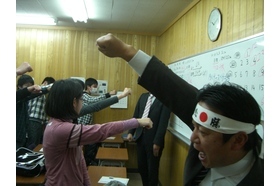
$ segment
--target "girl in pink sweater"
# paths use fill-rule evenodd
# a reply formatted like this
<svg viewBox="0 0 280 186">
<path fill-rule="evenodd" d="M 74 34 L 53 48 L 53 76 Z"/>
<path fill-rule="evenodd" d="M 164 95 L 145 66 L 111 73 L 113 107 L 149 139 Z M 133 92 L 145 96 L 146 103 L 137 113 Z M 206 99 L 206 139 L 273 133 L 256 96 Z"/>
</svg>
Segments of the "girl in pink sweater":
<svg viewBox="0 0 280 186">
<path fill-rule="evenodd" d="M 45 156 L 46 174 L 46 181 L 45 186 L 67 186 L 71 185 L 80 186 L 87 186 L 91 185 L 88 174 L 87 169 L 82 150 L 82 145 L 89 144 L 100 142 L 108 137 L 128 130 L 133 128 L 137 128 L 139 125 L 148 128 L 152 128 L 152 122 L 149 118 L 137 119 L 134 118 L 121 121 L 110 122 L 102 124 L 88 125 L 74 124 L 73 120 L 77 118 L 82 107 L 83 103 L 82 97 L 83 89 L 80 83 L 74 79 L 68 79 L 55 82 L 51 89 L 47 98 L 45 107 L 46 113 L 51 119 L 45 129 L 43 141 L 43 151 Z"/>
</svg>

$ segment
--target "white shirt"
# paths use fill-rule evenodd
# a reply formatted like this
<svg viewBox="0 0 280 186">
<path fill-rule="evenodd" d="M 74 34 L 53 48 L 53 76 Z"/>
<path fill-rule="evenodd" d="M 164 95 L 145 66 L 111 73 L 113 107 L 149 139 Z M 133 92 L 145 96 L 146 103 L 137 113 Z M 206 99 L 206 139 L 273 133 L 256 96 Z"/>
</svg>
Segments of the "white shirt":
<svg viewBox="0 0 280 186">
<path fill-rule="evenodd" d="M 134 56 L 128 63 L 137 73 L 140 77 L 141 76 L 150 60 L 152 57 L 143 52 L 144 51 L 139 50 L 138 51 Z"/>
<path fill-rule="evenodd" d="M 239 161 L 233 164 L 223 167 L 215 168 L 211 168 L 210 170 L 200 184 L 200 186 L 235 186 L 248 174 L 252 167 L 255 161 L 255 158 L 253 154 L 253 151 L 251 150 Z"/>
</svg>

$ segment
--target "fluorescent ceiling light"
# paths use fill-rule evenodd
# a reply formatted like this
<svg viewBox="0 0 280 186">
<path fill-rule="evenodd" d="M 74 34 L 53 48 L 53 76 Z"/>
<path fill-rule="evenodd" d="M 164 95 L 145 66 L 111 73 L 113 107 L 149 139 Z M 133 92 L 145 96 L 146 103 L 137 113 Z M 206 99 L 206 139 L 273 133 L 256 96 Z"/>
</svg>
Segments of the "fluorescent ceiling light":
<svg viewBox="0 0 280 186">
<path fill-rule="evenodd" d="M 86 5 L 84 0 L 67 0 L 63 1 L 63 6 L 67 7 L 67 9 L 69 12 L 74 22 L 76 22 L 78 21 L 87 23 L 88 17 Z"/>
<path fill-rule="evenodd" d="M 16 23 L 19 24 L 24 24 L 41 25 L 56 25 L 56 20 L 53 18 L 52 17 L 38 16 L 32 15 L 34 16 L 22 15 L 17 15 L 16 18 Z"/>
</svg>

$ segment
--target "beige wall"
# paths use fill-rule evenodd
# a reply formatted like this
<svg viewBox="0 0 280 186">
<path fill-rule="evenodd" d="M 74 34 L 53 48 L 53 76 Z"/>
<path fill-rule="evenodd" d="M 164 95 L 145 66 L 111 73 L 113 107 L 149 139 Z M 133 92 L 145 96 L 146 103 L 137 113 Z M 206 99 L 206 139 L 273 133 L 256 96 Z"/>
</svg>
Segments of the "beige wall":
<svg viewBox="0 0 280 186">
<path fill-rule="evenodd" d="M 99 123 L 130 118 L 133 114 L 137 100 L 141 93 L 146 90 L 137 84 L 137 74 L 122 60 L 117 58 L 111 59 L 106 57 L 98 51 L 95 45 L 96 39 L 107 33 L 87 30 L 64 28 L 57 28 L 49 27 L 43 28 L 17 27 L 16 32 L 16 64 L 17 66 L 24 61 L 29 61 L 34 70 L 29 74 L 35 78 L 35 83 L 40 84 L 44 77 L 49 76 L 53 76 L 56 80 L 73 76 L 90 77 L 107 80 L 109 90 L 123 90 L 124 87 L 132 87 L 133 93 L 128 99 L 128 109 L 113 109 L 107 108 L 94 114 L 95 122 Z M 167 30 L 161 36 L 149 36 L 115 33 L 117 37 L 151 55 L 155 54 L 158 57 L 166 64 L 185 57 L 200 53 L 205 51 L 264 31 L 264 0 L 194 0 L 193 7 L 187 7 L 179 19 L 175 20 Z M 178 186 L 182 185 L 183 179 L 183 169 L 186 155 L 187 157 L 188 146 L 167 131 L 165 139 L 166 145 L 161 161 L 160 170 L 160 181 L 163 186 Z M 206 30 L 208 16 L 213 7 L 217 7 L 221 10 L 223 27 L 219 39 L 215 42 L 211 42 L 208 38 Z M 135 163 L 129 162 L 129 168 L 136 168 Z"/>
</svg>

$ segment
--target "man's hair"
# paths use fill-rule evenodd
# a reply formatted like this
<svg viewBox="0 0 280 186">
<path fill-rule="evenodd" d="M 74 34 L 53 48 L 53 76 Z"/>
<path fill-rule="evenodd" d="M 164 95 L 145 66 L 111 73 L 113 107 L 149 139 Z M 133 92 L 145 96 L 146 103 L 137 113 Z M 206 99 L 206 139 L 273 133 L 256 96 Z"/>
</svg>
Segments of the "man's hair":
<svg viewBox="0 0 280 186">
<path fill-rule="evenodd" d="M 49 84 L 48 85 L 55 82 L 55 79 L 52 77 L 45 77 L 43 81 L 42 80 L 42 85 L 45 81 Z"/>
<path fill-rule="evenodd" d="M 18 78 L 17 84 L 17 88 L 21 87 L 25 84 L 28 83 L 32 83 L 30 84 L 34 85 L 34 81 L 32 77 L 30 75 L 24 74 L 22 75 Z"/>
<path fill-rule="evenodd" d="M 92 86 L 94 84 L 98 85 L 98 81 L 96 79 L 92 78 L 88 78 L 87 80 L 86 78 L 85 85 L 85 91 L 87 88 L 87 86 Z"/>
<path fill-rule="evenodd" d="M 259 105 L 253 97 L 247 90 L 236 84 L 230 83 L 222 83 L 224 84 L 205 85 L 198 93 L 197 98 L 198 102 L 201 101 L 207 104 L 211 109 L 220 114 L 229 118 L 243 122 L 250 123 L 256 125 L 260 124 L 261 116 L 261 111 Z M 255 131 L 248 135 L 248 140 L 244 148 L 247 151 L 256 147 L 260 148 L 261 143 L 259 135 L 258 135 L 255 129 Z M 224 140 L 225 142 L 231 138 L 232 134 L 224 134 Z"/>
<path fill-rule="evenodd" d="M 78 113 L 74 110 L 73 103 L 74 98 L 79 99 L 81 99 L 83 94 L 83 89 L 81 84 L 77 81 L 73 79 L 68 79 L 64 80 L 60 80 L 55 82 L 52 87 L 46 99 L 45 111 L 48 116 L 51 117 L 59 119 L 64 120 L 74 119 L 78 117 L 79 113 Z"/>
</svg>

